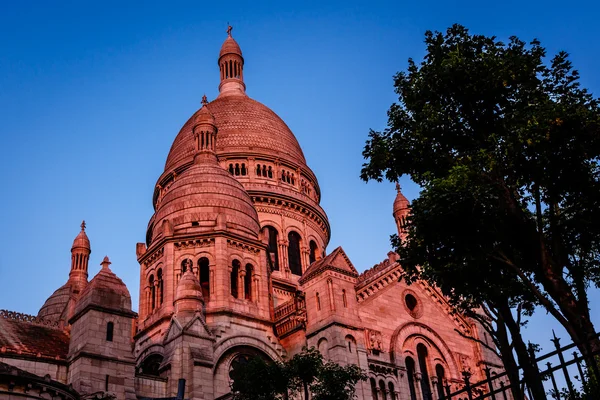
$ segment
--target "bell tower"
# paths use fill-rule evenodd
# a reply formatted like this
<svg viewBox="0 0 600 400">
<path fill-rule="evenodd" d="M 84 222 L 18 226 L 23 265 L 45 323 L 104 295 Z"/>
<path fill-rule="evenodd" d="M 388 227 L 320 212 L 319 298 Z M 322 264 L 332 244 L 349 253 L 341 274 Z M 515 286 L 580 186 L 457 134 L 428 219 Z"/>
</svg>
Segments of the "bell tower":
<svg viewBox="0 0 600 400">
<path fill-rule="evenodd" d="M 232 37 L 231 32 L 233 28 L 230 25 L 227 30 L 228 35 L 221 48 L 218 62 L 220 70 L 220 74 L 219 97 L 232 94 L 243 95 L 245 96 L 245 91 L 246 87 L 243 80 L 243 74 L 244 58 L 243 60 L 241 49 L 237 42 Z"/>
</svg>

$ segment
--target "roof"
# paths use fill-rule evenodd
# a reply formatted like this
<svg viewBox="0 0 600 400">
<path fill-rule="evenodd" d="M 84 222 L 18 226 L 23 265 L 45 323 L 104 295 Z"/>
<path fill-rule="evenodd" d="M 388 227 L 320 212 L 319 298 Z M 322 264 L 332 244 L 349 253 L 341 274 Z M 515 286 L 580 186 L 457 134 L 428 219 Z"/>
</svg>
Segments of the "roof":
<svg viewBox="0 0 600 400">
<path fill-rule="evenodd" d="M 335 249 L 328 255 L 322 259 L 317 261 L 310 265 L 302 276 L 299 281 L 300 284 L 304 284 L 313 278 L 319 275 L 326 270 L 332 270 L 355 278 L 358 277 L 358 273 L 343 250 L 341 246 Z"/>
<path fill-rule="evenodd" d="M 220 58 L 227 54 L 236 54 L 240 56 L 242 56 L 242 52 L 240 47 L 233 37 L 229 36 L 225 39 L 220 51 L 219 58 Z"/>
<path fill-rule="evenodd" d="M 58 324 L 51 322 L 45 321 L 34 316 L 5 310 L 0 310 L 0 351 L 3 353 L 14 353 L 46 358 L 66 360 L 69 346 L 69 334 L 65 331 L 59 328 Z"/>
<path fill-rule="evenodd" d="M 250 153 L 263 155 L 286 160 L 306 167 L 306 161 L 302 150 L 295 136 L 283 120 L 273 111 L 261 103 L 246 96 L 224 96 L 216 99 L 208 104 L 208 108 L 214 117 L 218 133 L 216 144 L 216 152 L 218 156 L 227 154 L 231 158 L 236 152 L 245 155 Z M 173 143 L 166 161 L 165 170 L 169 171 L 192 160 L 195 150 L 193 128 L 200 109 L 184 124 Z"/>
<path fill-rule="evenodd" d="M 135 314 L 131 309 L 131 298 L 128 289 L 121 279 L 112 272 L 108 266 L 111 264 L 106 256 L 101 264 L 102 268 L 90 282 L 81 294 L 74 311 L 73 316 L 69 322 L 71 324 L 88 308 L 100 308 L 106 311 L 110 310 L 115 313 L 134 316 Z"/>
</svg>

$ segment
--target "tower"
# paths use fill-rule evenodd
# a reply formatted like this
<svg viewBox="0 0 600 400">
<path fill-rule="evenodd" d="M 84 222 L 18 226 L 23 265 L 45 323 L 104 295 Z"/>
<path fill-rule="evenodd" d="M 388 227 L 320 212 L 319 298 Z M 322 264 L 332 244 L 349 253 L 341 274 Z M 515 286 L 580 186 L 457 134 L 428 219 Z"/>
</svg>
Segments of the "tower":
<svg viewBox="0 0 600 400">
<path fill-rule="evenodd" d="M 220 82 L 219 89 L 220 95 L 237 94 L 245 94 L 246 87 L 243 78 L 243 72 L 244 60 L 242 56 L 241 48 L 232 36 L 231 32 L 233 28 L 230 25 L 227 30 L 228 36 L 222 46 L 219 56 L 218 63 L 220 71 Z"/>
<path fill-rule="evenodd" d="M 393 205 L 393 216 L 397 225 L 398 235 L 402 240 L 405 240 L 407 234 L 405 225 L 406 223 L 406 219 L 410 212 L 410 203 L 403 194 L 400 187 L 399 183 L 396 183 L 396 187 L 397 193 L 396 198 Z"/>
<path fill-rule="evenodd" d="M 89 257 L 91 253 L 91 249 L 90 242 L 85 231 L 86 225 L 85 221 L 82 221 L 81 226 L 81 230 L 74 240 L 71 250 L 71 268 L 68 281 L 72 284 L 74 291 L 80 292 L 84 289 L 88 282 L 88 269 Z"/>
<path fill-rule="evenodd" d="M 81 230 L 75 238 L 71 248 L 71 266 L 67 282 L 53 293 L 39 310 L 38 317 L 50 322 L 56 322 L 65 327 L 73 314 L 76 303 L 81 293 L 88 284 L 88 266 L 91 249 L 90 241 L 85 231 L 86 227 L 85 221 L 81 222 Z"/>
</svg>

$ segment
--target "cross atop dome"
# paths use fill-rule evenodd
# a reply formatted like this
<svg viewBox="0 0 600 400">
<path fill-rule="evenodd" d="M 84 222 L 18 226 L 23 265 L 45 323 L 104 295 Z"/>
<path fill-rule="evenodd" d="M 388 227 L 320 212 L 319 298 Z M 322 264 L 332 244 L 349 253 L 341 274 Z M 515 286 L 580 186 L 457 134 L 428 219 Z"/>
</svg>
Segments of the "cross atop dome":
<svg viewBox="0 0 600 400">
<path fill-rule="evenodd" d="M 80 226 L 81 226 L 81 231 L 85 231 L 86 225 L 85 220 L 83 220 Z"/>
<path fill-rule="evenodd" d="M 228 36 L 228 37 L 232 37 L 231 30 L 232 32 L 233 27 L 230 25 L 229 25 L 226 32 L 227 32 Z"/>
</svg>

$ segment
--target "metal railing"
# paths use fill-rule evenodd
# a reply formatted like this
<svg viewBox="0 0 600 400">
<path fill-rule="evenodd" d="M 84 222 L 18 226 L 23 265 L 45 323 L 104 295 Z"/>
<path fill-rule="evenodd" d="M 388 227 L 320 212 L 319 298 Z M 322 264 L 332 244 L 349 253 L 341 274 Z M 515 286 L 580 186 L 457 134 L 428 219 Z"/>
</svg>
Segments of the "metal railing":
<svg viewBox="0 0 600 400">
<path fill-rule="evenodd" d="M 554 335 L 552 340 L 555 350 L 536 358 L 534 350 L 530 346 L 530 357 L 535 360 L 537 378 L 544 382 L 546 399 L 558 400 L 579 399 L 581 388 L 586 386 L 590 377 L 600 383 L 600 373 L 596 357 L 600 354 L 600 350 L 592 351 L 590 347 L 590 340 L 583 342 L 581 346 L 585 352 L 585 356 L 577 351 L 579 347 L 576 342 L 563 347 L 560 346 L 560 339 Z M 490 368 L 485 368 L 486 379 L 475 383 L 470 382 L 471 374 L 465 370 L 462 374 L 463 378 L 462 388 L 453 392 L 448 381 L 444 386 L 445 396 L 438 400 L 524 400 L 522 399 L 513 399 L 511 383 L 505 370 L 495 374 Z M 521 377 L 519 383 L 522 394 L 527 395 L 529 399 L 533 398 L 530 387 L 531 384 Z M 600 399 L 600 393 L 587 394 L 583 399 Z M 520 376 L 522 367 L 518 367 Z M 594 339 L 600 336 L 596 335 Z"/>
</svg>

